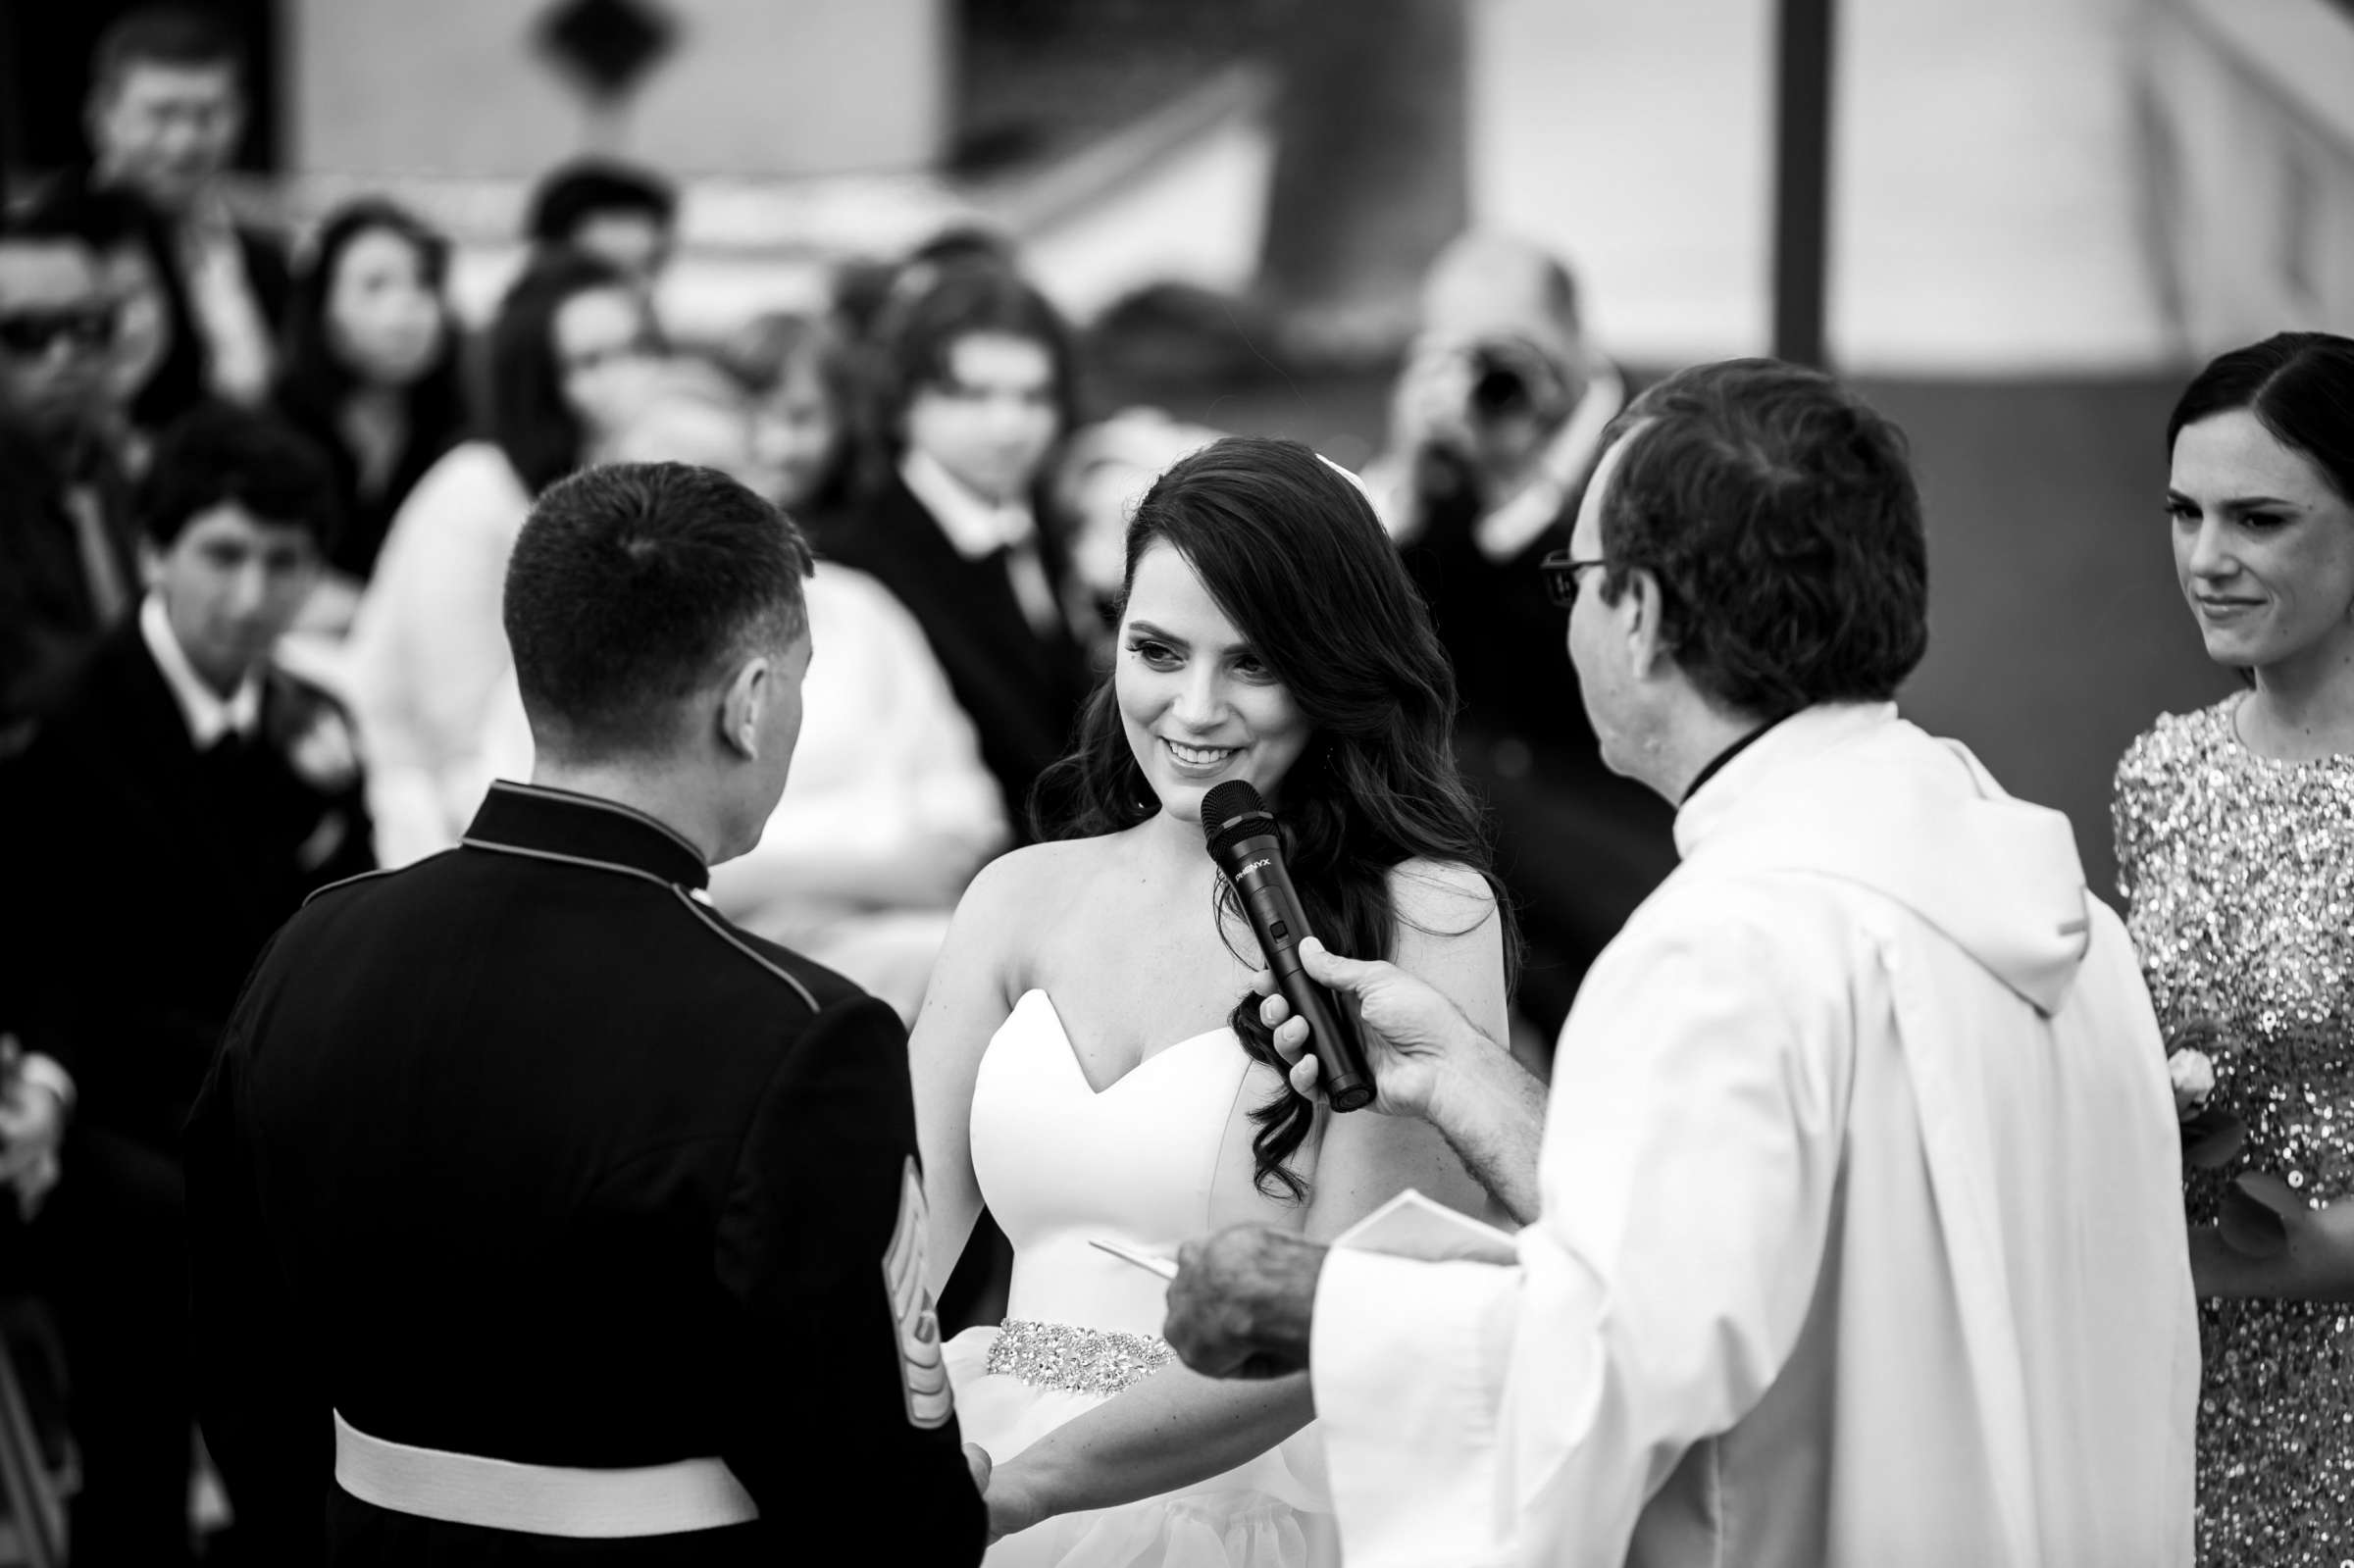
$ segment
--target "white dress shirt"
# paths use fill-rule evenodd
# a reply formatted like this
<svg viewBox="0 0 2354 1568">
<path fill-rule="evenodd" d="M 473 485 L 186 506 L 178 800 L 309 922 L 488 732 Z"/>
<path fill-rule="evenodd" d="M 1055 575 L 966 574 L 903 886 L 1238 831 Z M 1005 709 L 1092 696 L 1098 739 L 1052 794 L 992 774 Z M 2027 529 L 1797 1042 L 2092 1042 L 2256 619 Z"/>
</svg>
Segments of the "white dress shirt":
<svg viewBox="0 0 2354 1568">
<path fill-rule="evenodd" d="M 141 603 L 137 618 L 142 637 L 182 716 L 195 750 L 205 752 L 230 733 L 249 739 L 259 726 L 262 690 L 258 671 L 248 671 L 233 693 L 225 699 L 195 671 L 172 629 L 166 609 L 157 593 L 149 592 Z"/>
<path fill-rule="evenodd" d="M 1868 705 L 1805 711 L 1731 759 L 1678 813 L 1679 868 L 1633 917 L 1588 977 L 1560 1041 L 1540 1169 L 1542 1216 L 1520 1234 L 1518 1266 L 1433 1265 L 1339 1250 L 1327 1262 L 1315 1302 L 1311 1368 L 1349 1563 L 1781 1568 L 2120 1568 L 2189 1564 L 2198 1345 L 2179 1191 L 2178 1138 L 2158 1030 L 2121 921 L 2087 892 L 2066 819 L 2007 797 L 1968 752 Z"/>
<path fill-rule="evenodd" d="M 494 706 L 516 699 L 501 606 L 506 564 L 530 510 L 531 498 L 500 447 L 473 440 L 454 448 L 430 469 L 396 513 L 354 619 L 344 665 L 348 693 L 368 766 L 367 788 L 380 865 L 394 868 L 455 845 L 494 777 L 482 745 Z"/>
<path fill-rule="evenodd" d="M 904 484 L 929 513 L 958 554 L 971 561 L 981 561 L 999 549 L 1005 549 L 1009 581 L 1027 621 L 1036 634 L 1049 636 L 1066 626 L 1039 551 L 1037 519 L 1028 501 L 992 502 L 972 490 L 930 455 L 912 447 L 900 458 L 899 473 Z"/>
</svg>

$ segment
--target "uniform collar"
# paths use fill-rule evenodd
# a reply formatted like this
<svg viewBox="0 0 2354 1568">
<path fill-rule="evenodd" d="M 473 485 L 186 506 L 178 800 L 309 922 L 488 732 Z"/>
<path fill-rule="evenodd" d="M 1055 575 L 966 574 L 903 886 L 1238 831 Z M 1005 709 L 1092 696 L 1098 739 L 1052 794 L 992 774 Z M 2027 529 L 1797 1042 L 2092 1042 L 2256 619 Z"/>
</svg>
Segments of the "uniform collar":
<svg viewBox="0 0 2354 1568">
<path fill-rule="evenodd" d="M 556 860 L 644 877 L 698 892 L 707 887 L 709 873 L 700 854 L 683 835 L 651 816 L 619 802 L 545 786 L 501 781 L 494 783 L 461 841 L 470 847 Z"/>
<path fill-rule="evenodd" d="M 1751 735 L 1709 776 L 1698 781 L 1677 811 L 1672 831 L 1680 858 L 1689 858 L 1702 843 L 1739 814 L 1742 803 L 1769 777 L 1867 733 L 1898 723 L 1898 710 L 1894 702 L 1862 701 L 1819 704 L 1804 709 Z"/>
<path fill-rule="evenodd" d="M 230 733 L 249 739 L 260 724 L 261 683 L 257 672 L 249 671 L 230 698 L 224 700 L 195 670 L 179 641 L 159 595 L 151 591 L 142 601 L 137 617 L 139 632 L 182 718 L 195 750 L 203 752 Z"/>
<path fill-rule="evenodd" d="M 968 560 L 981 560 L 997 549 L 1020 546 L 1036 536 L 1037 527 L 1034 513 L 1026 502 L 994 503 L 970 488 L 929 454 L 911 446 L 901 457 L 898 474 L 906 487 L 932 516 L 938 528 L 961 556 Z"/>
</svg>

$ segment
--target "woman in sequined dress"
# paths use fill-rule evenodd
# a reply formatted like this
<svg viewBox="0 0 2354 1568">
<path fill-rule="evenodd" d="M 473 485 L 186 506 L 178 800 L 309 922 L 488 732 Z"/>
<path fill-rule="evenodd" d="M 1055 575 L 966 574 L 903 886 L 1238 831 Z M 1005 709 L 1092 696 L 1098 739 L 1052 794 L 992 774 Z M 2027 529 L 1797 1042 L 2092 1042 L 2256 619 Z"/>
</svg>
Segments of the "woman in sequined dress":
<svg viewBox="0 0 2354 1568">
<path fill-rule="evenodd" d="M 1230 437 L 1177 462 L 1146 493 L 1129 528 L 1115 668 L 1087 705 L 1073 753 L 1048 774 L 1050 841 L 1017 850 L 983 871 L 960 904 L 910 1043 L 935 1286 L 946 1278 L 985 1202 L 1014 1246 L 1007 1322 L 958 1334 L 946 1352 L 963 1436 L 990 1455 L 991 1568 L 1303 1568 L 1337 1562 L 1337 1542 L 1305 1376 L 1222 1384 L 1177 1365 L 1161 1340 L 1166 1282 L 1094 1246 L 1099 1239 L 1166 1258 L 1185 1240 L 1245 1219 L 1329 1239 L 1407 1187 L 1476 1211 L 1480 1190 L 1428 1125 L 1381 1115 L 1333 1116 L 1291 1091 L 1252 987 L 1257 945 L 1204 846 L 1201 808 L 1213 784 L 1244 780 L 1280 813 L 1293 841 L 1288 860 L 1310 926 L 1339 949 L 1385 953 L 1450 995 L 1493 1038 L 1504 1037 L 1510 923 L 1486 873 L 1477 812 L 1447 744 L 1453 676 L 1412 584 L 1355 481 L 1298 444 Z"/>
<path fill-rule="evenodd" d="M 2354 1564 L 2354 341 L 2324 333 L 2283 334 L 2216 359 L 2186 389 L 2170 422 L 2170 510 L 2176 574 L 2212 659 L 2241 672 L 2247 689 L 2195 714 L 2164 716 L 2128 749 L 2118 771 L 2115 827 L 2129 922 L 2161 1022 L 2170 1035 L 2212 1030 L 2216 1104 L 2245 1121 L 2245 1150 L 2219 1172 L 2189 1171 L 2186 1196 L 2205 1362 L 2198 1434 L 2200 1557 L 2208 1565 Z M 2225 1187 L 2241 1172 L 2273 1172 L 2306 1198 L 2281 1252 L 2255 1258 L 2226 1245 L 2216 1225 Z"/>
</svg>

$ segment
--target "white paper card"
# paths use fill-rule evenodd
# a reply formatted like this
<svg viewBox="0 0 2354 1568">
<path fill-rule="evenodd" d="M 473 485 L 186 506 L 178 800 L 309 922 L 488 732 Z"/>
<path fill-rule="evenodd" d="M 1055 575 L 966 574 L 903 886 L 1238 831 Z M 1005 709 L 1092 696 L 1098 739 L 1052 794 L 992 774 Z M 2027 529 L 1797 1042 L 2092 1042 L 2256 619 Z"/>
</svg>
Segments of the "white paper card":
<svg viewBox="0 0 2354 1568">
<path fill-rule="evenodd" d="M 1397 1195 L 1334 1239 L 1335 1246 L 1428 1262 L 1468 1261 L 1508 1266 L 1517 1261 L 1517 1242 L 1511 1235 L 1433 1201 L 1416 1190 L 1409 1189 Z"/>
</svg>

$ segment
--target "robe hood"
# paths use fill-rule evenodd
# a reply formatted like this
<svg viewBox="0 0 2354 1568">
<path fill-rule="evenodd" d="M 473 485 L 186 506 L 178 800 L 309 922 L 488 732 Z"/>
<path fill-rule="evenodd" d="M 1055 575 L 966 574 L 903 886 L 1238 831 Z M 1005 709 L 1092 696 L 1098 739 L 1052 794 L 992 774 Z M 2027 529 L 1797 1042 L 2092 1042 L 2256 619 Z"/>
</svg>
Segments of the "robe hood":
<svg viewBox="0 0 2354 1568">
<path fill-rule="evenodd" d="M 1811 873 L 1860 885 L 1903 904 L 1953 941 L 1982 967 L 2048 1017 L 2062 1006 L 2089 945 L 2089 895 L 2072 828 L 2064 814 L 2010 797 L 1966 747 L 1898 719 L 1892 703 L 1811 709 L 1794 716 L 1764 735 L 1692 797 L 1676 819 L 1677 845 L 1695 868 Z"/>
</svg>

